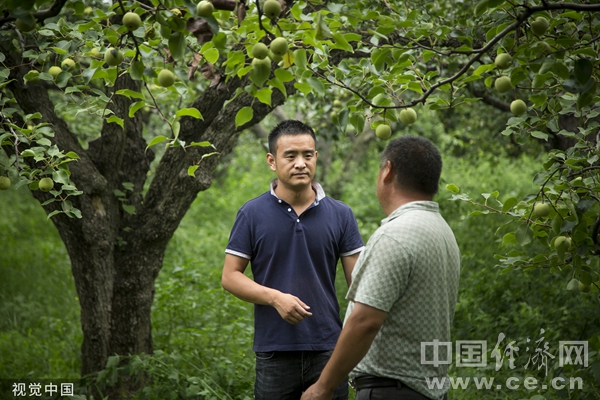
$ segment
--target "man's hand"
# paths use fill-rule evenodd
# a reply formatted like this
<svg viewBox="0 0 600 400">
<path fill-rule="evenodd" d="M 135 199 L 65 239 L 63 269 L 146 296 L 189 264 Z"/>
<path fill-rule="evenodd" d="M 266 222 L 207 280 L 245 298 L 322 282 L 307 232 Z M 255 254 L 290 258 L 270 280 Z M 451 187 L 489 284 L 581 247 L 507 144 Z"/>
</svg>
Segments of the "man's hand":
<svg viewBox="0 0 600 400">
<path fill-rule="evenodd" d="M 313 314 L 308 311 L 310 307 L 304 303 L 298 298 L 290 294 L 278 292 L 275 296 L 271 305 L 275 308 L 283 319 L 290 324 L 296 324 Z"/>
<path fill-rule="evenodd" d="M 302 395 L 301 400 L 331 400 L 333 397 L 333 392 L 326 391 L 319 386 L 319 381 L 307 389 Z"/>
</svg>

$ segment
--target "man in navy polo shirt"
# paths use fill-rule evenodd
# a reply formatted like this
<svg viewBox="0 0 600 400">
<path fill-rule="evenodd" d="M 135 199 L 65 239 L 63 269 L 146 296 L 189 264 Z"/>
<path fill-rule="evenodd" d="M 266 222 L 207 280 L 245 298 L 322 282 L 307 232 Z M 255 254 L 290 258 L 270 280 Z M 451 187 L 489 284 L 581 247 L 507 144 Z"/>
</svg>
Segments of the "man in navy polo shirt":
<svg viewBox="0 0 600 400">
<path fill-rule="evenodd" d="M 255 400 L 298 400 L 305 389 L 317 380 L 335 347 L 342 326 L 335 289 L 336 263 L 341 260 L 346 279 L 349 285 L 352 270 L 363 245 L 353 213 L 347 205 L 326 196 L 321 186 L 313 180 L 317 163 L 316 138 L 311 127 L 296 120 L 287 120 L 275 127 L 269 136 L 268 164 L 278 177 L 271 182 L 269 191 L 242 206 L 237 215 L 226 250 L 222 279 L 222 284 L 225 289 L 241 299 L 255 304 L 255 329 L 253 349 L 256 353 Z M 348 386 L 345 380 L 335 391 L 334 399 L 348 399 Z M 250 261 L 253 279 L 243 274 Z"/>
</svg>

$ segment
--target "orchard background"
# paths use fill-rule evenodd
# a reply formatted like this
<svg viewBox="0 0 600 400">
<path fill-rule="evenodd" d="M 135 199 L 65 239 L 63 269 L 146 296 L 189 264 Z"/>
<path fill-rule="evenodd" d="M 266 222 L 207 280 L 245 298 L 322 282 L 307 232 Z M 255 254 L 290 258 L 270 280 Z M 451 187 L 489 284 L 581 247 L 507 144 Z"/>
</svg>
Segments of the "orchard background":
<svg viewBox="0 0 600 400">
<path fill-rule="evenodd" d="M 453 340 L 487 340 L 490 354 L 500 334 L 522 345 L 519 374 L 543 379 L 580 376 L 586 383 L 581 391 L 491 391 L 488 398 L 598 398 L 600 376 L 599 249 L 599 80 L 600 5 L 590 2 L 518 1 L 284 1 L 278 2 L 215 0 L 210 5 L 181 0 L 122 1 L 8 0 L 0 5 L 0 172 L 1 241 L 0 264 L 0 377 L 5 383 L 14 378 L 76 379 L 98 398 L 252 398 L 251 307 L 224 293 L 219 284 L 224 248 L 236 211 L 246 200 L 265 191 L 270 175 L 264 163 L 266 133 L 280 120 L 294 117 L 310 124 L 317 130 L 319 154 L 318 177 L 331 197 L 342 199 L 354 209 L 365 241 L 383 216 L 373 193 L 378 157 L 389 135 L 416 134 L 431 138 L 444 153 L 445 171 L 438 201 L 456 233 L 463 256 L 463 270 Z M 557 359 L 546 358 L 546 367 L 522 369 L 534 352 L 523 350 L 541 337 L 556 351 L 560 340 L 588 340 L 590 365 L 559 367 Z M 452 367 L 453 376 L 509 376 L 514 370 Z M 476 397 L 474 389 L 451 390 L 451 399 Z M 338 285 L 342 303 L 345 288 Z"/>
</svg>

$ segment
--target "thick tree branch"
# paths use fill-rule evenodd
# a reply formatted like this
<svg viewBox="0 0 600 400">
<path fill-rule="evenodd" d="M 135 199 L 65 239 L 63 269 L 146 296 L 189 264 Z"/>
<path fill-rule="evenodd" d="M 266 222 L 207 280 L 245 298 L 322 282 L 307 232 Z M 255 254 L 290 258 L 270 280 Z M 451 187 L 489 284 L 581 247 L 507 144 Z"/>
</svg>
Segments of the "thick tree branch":
<svg viewBox="0 0 600 400">
<path fill-rule="evenodd" d="M 51 6 L 51 7 L 45 10 L 42 10 L 32 14 L 35 19 L 40 22 L 44 21 L 45 19 L 53 17 L 59 14 L 63 7 L 67 2 L 69 0 L 56 0 Z M 0 18 L 0 26 L 1 26 L 8 22 L 16 20 L 16 17 L 10 15 L 5 17 Z"/>
<path fill-rule="evenodd" d="M 480 98 L 483 102 L 496 108 L 502 111 L 509 112 L 510 110 L 510 104 L 504 101 L 498 99 L 489 94 L 488 91 L 477 88 L 475 85 L 469 85 L 468 90 L 475 96 Z"/>
</svg>

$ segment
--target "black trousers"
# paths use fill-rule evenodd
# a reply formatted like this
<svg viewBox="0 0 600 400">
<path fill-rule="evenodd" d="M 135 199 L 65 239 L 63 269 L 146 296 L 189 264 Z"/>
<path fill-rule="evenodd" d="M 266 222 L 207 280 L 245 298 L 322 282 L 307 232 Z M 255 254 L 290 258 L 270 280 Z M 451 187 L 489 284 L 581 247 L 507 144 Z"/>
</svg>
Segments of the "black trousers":
<svg viewBox="0 0 600 400">
<path fill-rule="evenodd" d="M 403 385 L 401 388 L 393 387 L 382 387 L 362 389 L 357 391 L 356 400 L 432 400 L 427 397 Z M 447 400 L 447 395 L 445 395 L 443 400 Z"/>
</svg>

